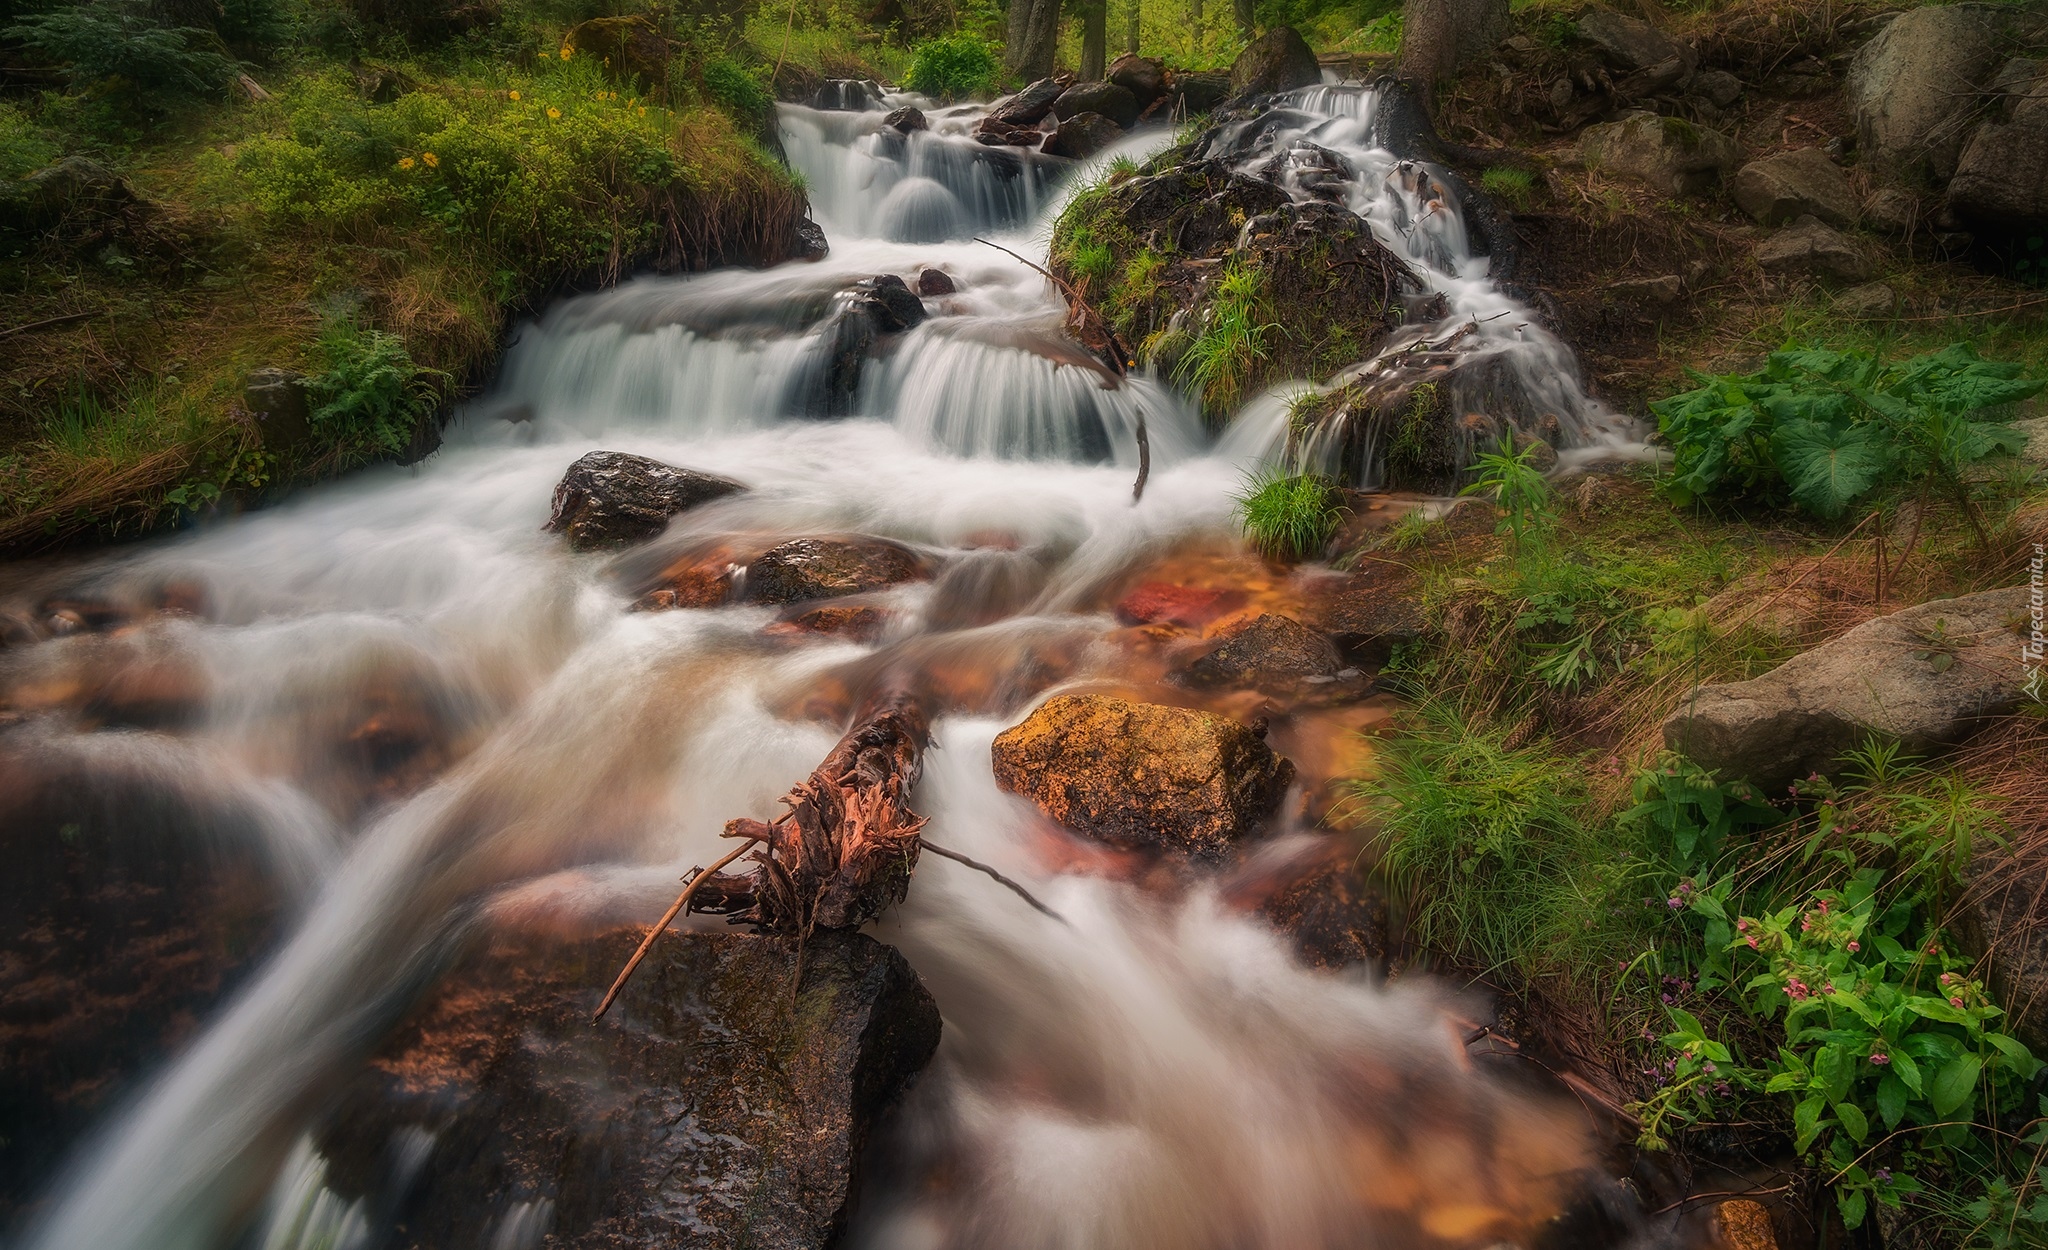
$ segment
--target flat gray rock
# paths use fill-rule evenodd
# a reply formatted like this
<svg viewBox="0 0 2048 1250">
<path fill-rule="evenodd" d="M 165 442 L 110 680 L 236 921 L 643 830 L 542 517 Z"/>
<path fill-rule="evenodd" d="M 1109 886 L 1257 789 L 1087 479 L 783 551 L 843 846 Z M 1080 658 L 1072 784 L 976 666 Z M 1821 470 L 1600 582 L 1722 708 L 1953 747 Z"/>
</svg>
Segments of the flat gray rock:
<svg viewBox="0 0 2048 1250">
<path fill-rule="evenodd" d="M 2030 625 L 2028 587 L 2017 587 L 1931 602 L 1871 621 L 1748 682 L 1698 687 L 1662 725 L 1665 744 L 1728 779 L 1743 778 L 1775 793 L 1797 776 L 1834 771 L 1842 755 L 1873 736 L 1898 740 L 1912 754 L 1931 754 L 1962 741 L 1986 718 L 2014 709 L 2022 700 L 2026 669 L 2020 651 Z"/>
</svg>

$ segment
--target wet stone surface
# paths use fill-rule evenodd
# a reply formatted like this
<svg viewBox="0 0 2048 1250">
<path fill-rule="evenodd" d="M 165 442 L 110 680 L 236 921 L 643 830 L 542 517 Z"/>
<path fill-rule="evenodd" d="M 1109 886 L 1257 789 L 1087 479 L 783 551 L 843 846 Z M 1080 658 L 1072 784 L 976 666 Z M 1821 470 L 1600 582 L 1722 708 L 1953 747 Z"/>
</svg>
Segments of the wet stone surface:
<svg viewBox="0 0 2048 1250">
<path fill-rule="evenodd" d="M 602 1023 L 589 1015 L 642 934 L 625 928 L 581 942 L 520 934 L 500 935 L 464 962 L 344 1092 L 317 1143 L 330 1162 L 328 1185 L 346 1199 L 365 1198 L 395 1246 L 432 1250 L 498 1245 L 521 1231 L 559 1247 L 687 1246 L 704 1250 L 820 1250 L 838 1238 L 860 1183 L 860 1155 L 876 1122 L 930 1060 L 941 1032 L 937 1007 L 897 951 L 862 935 L 816 934 L 803 951 L 801 987 L 792 994 L 799 959 L 791 942 L 742 934 L 669 936 L 656 946 Z"/>
</svg>

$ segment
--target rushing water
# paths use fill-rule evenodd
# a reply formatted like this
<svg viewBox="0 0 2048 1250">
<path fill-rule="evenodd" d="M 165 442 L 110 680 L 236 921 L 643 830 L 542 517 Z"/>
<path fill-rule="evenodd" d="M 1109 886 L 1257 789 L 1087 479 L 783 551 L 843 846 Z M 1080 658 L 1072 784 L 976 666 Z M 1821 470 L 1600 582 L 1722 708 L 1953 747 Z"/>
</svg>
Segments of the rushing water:
<svg viewBox="0 0 2048 1250">
<path fill-rule="evenodd" d="M 1189 540 L 1228 534 L 1230 496 L 1247 464 L 1276 447 L 1271 401 L 1213 446 L 1183 398 L 1148 377 L 1117 382 L 1060 337 L 1063 309 L 1038 275 L 971 236 L 1038 253 L 1071 171 L 1048 159 L 989 153 L 964 136 L 973 110 L 936 111 L 930 134 L 884 134 L 879 114 L 784 108 L 784 134 L 834 246 L 820 264 L 635 281 L 565 302 L 519 334 L 496 388 L 461 412 L 442 451 L 419 469 L 384 468 L 97 567 L 98 592 L 114 599 L 169 582 L 203 588 L 207 621 L 161 617 L 120 640 L 78 635 L 7 653 L 9 689 L 63 688 L 141 647 L 197 684 L 201 713 L 169 730 L 84 733 L 54 714 L 14 730 L 15 749 L 65 754 L 86 777 L 121 771 L 192 791 L 307 885 L 284 945 L 154 1083 L 75 1154 L 22 1245 L 40 1250 L 215 1250 L 250 1235 L 265 1246 L 381 1244 L 365 1212 L 330 1193 L 301 1136 L 318 1102 L 431 976 L 439 953 L 515 902 L 606 923 L 657 914 L 680 871 L 714 857 L 726 818 L 774 813 L 774 800 L 827 751 L 838 729 L 794 714 L 804 695 L 875 652 L 1000 674 L 1051 647 L 1076 678 L 1120 676 L 1101 607 L 1104 590 Z M 1510 1241 L 1554 1212 L 1584 1151 L 1580 1119 L 1474 1073 L 1458 1036 L 1470 1006 L 1422 982 L 1390 988 L 1298 968 L 1280 939 L 1199 883 L 1170 900 L 1101 874 L 1063 873 L 1043 851 L 1029 807 L 994 788 L 988 743 L 1028 708 L 999 697 L 942 714 L 916 805 L 934 837 L 1025 882 L 1072 923 L 1053 925 L 987 879 L 927 860 L 905 905 L 880 925 L 932 987 L 946 1020 L 941 1057 L 905 1115 L 898 1186 L 872 1203 L 854 1237 L 861 1247 L 1381 1247 Z M 784 537 L 837 532 L 880 534 L 919 548 L 946 572 L 883 596 L 899 621 L 879 644 L 768 645 L 763 607 L 629 614 L 634 575 L 697 543 L 761 548 Z M 1347 196 L 1450 297 L 1585 442 L 1608 418 L 1576 391 L 1569 355 L 1487 282 L 1458 230 L 1390 190 L 1393 159 L 1371 148 L 1367 94 L 1302 92 L 1302 130 L 1362 171 Z M 646 554 L 578 557 L 541 531 L 553 485 L 571 460 L 601 446 L 740 478 L 753 489 L 686 514 Z M 857 278 L 943 268 L 960 287 L 863 370 L 840 420 L 819 421 L 811 397 L 831 309 Z M 431 729 L 447 766 L 423 790 L 393 797 L 364 789 L 340 737 L 393 688 Z M 546 1211 L 507 1211 L 497 1240 L 538 1237 Z M 1142 416 L 1154 464 L 1141 504 L 1130 497 Z M 1151 133 L 1123 145 L 1138 156 L 1168 141 Z M 947 1159 L 952 1188 L 921 1182 Z"/>
</svg>

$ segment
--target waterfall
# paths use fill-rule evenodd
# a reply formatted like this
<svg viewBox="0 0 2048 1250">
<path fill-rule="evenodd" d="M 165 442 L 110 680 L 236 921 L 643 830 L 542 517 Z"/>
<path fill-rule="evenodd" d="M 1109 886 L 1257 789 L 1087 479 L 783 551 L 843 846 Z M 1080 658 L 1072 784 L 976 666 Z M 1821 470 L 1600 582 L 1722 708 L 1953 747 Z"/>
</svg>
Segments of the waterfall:
<svg viewBox="0 0 2048 1250">
<path fill-rule="evenodd" d="M 833 245 L 824 262 L 633 281 L 562 302 L 519 330 L 495 385 L 456 416 L 442 451 L 419 468 L 378 467 L 195 534 L 106 555 L 78 575 L 108 591 L 177 577 L 207 588 L 210 620 L 143 625 L 144 634 L 207 672 L 200 716 L 186 728 L 117 733 L 67 729 L 87 787 L 177 757 L 237 793 L 261 793 L 265 828 L 297 813 L 301 836 L 271 835 L 311 893 L 288 939 L 179 1057 L 72 1157 L 21 1246 L 35 1250 L 223 1250 L 254 1234 L 267 1246 L 385 1244 L 361 1207 L 332 1193 L 304 1135 L 310 1118 L 507 891 L 558 879 L 594 922 L 657 914 L 678 874 L 717 855 L 726 818 L 763 815 L 833 742 L 834 727 L 782 719 L 786 698 L 846 662 L 849 645 L 795 650 L 763 644 L 764 607 L 630 614 L 632 559 L 573 555 L 541 530 L 554 481 L 583 452 L 610 447 L 740 479 L 752 489 L 678 518 L 654 554 L 723 538 L 866 532 L 914 545 L 948 569 L 997 544 L 1017 560 L 884 598 L 972 664 L 1002 665 L 1020 628 L 1099 638 L 1102 588 L 1193 541 L 1229 541 L 1232 492 L 1251 463 L 1273 453 L 1285 406 L 1261 399 L 1221 444 L 1211 444 L 1186 399 L 1153 377 L 1115 378 L 1062 335 L 1066 308 L 1038 274 L 973 237 L 1039 254 L 1062 197 L 1089 169 L 971 140 L 977 108 L 930 109 L 932 130 L 904 136 L 881 124 L 894 95 L 853 112 L 782 106 L 783 140 Z M 1203 885 L 1172 901 L 1115 880 L 1062 873 L 1034 850 L 1034 816 L 990 778 L 989 740 L 1028 706 L 941 718 L 930 777 L 914 798 L 937 839 L 995 865 L 1074 920 L 1063 930 L 978 875 L 927 869 L 880 936 L 900 943 L 938 996 L 948 1041 L 908 1115 L 906 1175 L 949 1155 L 971 1160 L 972 1195 L 909 1182 L 881 1197 L 854 1236 L 861 1247 L 1151 1247 L 1376 1245 L 1392 1186 L 1468 1185 L 1502 1207 L 1577 1160 L 1578 1129 L 1470 1072 L 1456 1038 L 1457 998 L 1425 983 L 1393 988 L 1301 970 L 1275 936 Z M 1488 280 L 1461 233 L 1388 180 L 1396 162 L 1372 146 L 1368 92 L 1319 87 L 1288 101 L 1298 134 L 1348 155 L 1360 171 L 1348 201 L 1428 270 L 1433 284 L 1589 442 L 1613 419 L 1578 391 L 1570 354 Z M 333 798 L 338 710 L 386 687 L 422 691 L 419 714 L 446 743 L 447 766 L 411 793 Z M 853 283 L 931 268 L 952 280 L 915 327 L 874 337 L 855 377 L 833 352 Z M 526 1248 L 547 1235 L 555 1210 L 538 1199 L 508 1207 L 478 1243 Z M 1153 476 L 1140 504 L 1130 498 L 1140 420 L 1149 432 Z M 819 420 L 820 369 L 845 388 L 839 420 Z M 1135 134 L 1117 152 L 1145 156 L 1171 138 Z M 1090 651 L 1082 675 L 1118 677 Z"/>
</svg>

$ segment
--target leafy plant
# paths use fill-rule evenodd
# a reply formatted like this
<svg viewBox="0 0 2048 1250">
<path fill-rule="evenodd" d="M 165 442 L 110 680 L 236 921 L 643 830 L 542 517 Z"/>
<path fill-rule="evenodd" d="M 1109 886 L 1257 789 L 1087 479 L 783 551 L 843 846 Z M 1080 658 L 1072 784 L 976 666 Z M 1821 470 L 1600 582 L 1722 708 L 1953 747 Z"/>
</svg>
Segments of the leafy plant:
<svg viewBox="0 0 2048 1250">
<path fill-rule="evenodd" d="M 906 89 L 946 102 L 988 93 L 994 90 L 997 74 L 997 62 L 985 40 L 962 34 L 924 42 L 916 47 L 910 69 L 904 79 Z"/>
<path fill-rule="evenodd" d="M 1786 817 L 1745 782 L 1724 783 L 1683 756 L 1667 753 L 1637 774 L 1634 784 L 1635 805 L 1622 815 L 1623 822 L 1646 826 L 1657 831 L 1671 849 L 1673 866 L 1679 873 L 1689 873 L 1718 859 L 1731 835 L 1779 823 Z"/>
<path fill-rule="evenodd" d="M 1337 529 L 1344 511 L 1339 491 L 1327 478 L 1311 474 L 1290 474 L 1278 468 L 1266 468 L 1249 477 L 1237 501 L 1237 512 L 1241 525 L 1256 548 L 1271 558 L 1284 561 L 1307 559 L 1321 552 Z"/>
<path fill-rule="evenodd" d="M 701 72 L 706 91 L 714 103 L 737 117 L 750 120 L 772 115 L 775 103 L 773 95 L 751 71 L 730 56 L 716 55 L 704 62 Z"/>
<path fill-rule="evenodd" d="M 316 404 L 310 414 L 315 428 L 349 460 L 366 460 L 379 455 L 402 455 L 438 401 L 437 381 L 446 375 L 417 366 L 399 337 L 347 321 L 335 321 L 323 333 L 318 346 L 328 368 L 307 381 Z"/>
<path fill-rule="evenodd" d="M 1998 450 L 2018 450 L 2025 440 L 2005 423 L 2008 406 L 2038 393 L 2048 382 L 2022 377 L 2020 366 L 1982 360 L 1967 343 L 1890 364 L 1872 354 L 1790 346 L 1772 355 L 1757 374 L 1697 377 L 1702 386 L 1651 405 L 1675 458 L 1666 490 L 1681 506 L 1715 492 L 1769 494 L 1782 490 L 1815 516 L 1833 519 L 1883 485 L 1894 484 L 1923 492 L 1936 486 L 1949 492 L 1984 537 L 1966 477 L 1967 466 Z"/>
<path fill-rule="evenodd" d="M 1518 452 L 1507 446 L 1477 455 L 1472 466 L 1477 475 L 1476 480 L 1462 491 L 1461 495 L 1491 494 L 1503 512 L 1500 531 L 1511 535 L 1512 545 L 1517 552 L 1521 551 L 1526 537 L 1539 533 L 1553 518 L 1549 483 L 1535 466 L 1536 444 L 1532 441 Z"/>
<path fill-rule="evenodd" d="M 59 148 L 29 118 L 17 105 L 0 100 L 0 180 L 13 180 L 24 176 L 47 164 L 59 154 Z"/>
<path fill-rule="evenodd" d="M 1858 1227 L 1873 1200 L 1893 1207 L 1921 1186 L 1912 1172 L 1869 1163 L 1886 1134 L 1917 1129 L 1923 1153 L 1968 1144 L 1977 1122 L 2012 1109 L 2040 1065 L 2023 1043 L 1991 1027 L 2002 1012 L 1937 938 L 1914 940 L 1914 909 L 1879 906 L 1880 869 L 1855 872 L 1844 890 L 1818 890 L 1807 903 L 1735 920 L 1728 948 L 1754 973 L 1740 987 L 1754 1017 L 1779 1024 L 1785 1039 L 1774 1058 L 1753 1069 L 1738 1069 L 1728 1047 L 1710 1038 L 1691 1013 L 1672 1011 L 1675 1031 L 1661 1040 L 1684 1057 L 1674 1078 L 1646 1105 L 1645 1135 L 1654 1138 L 1666 1116 L 1712 1115 L 1705 1082 L 1719 1078 L 1788 1098 L 1796 1149 L 1827 1167 L 1846 1226 Z M 1722 914 L 1720 901 L 1700 894 L 1692 906 Z"/>
</svg>

